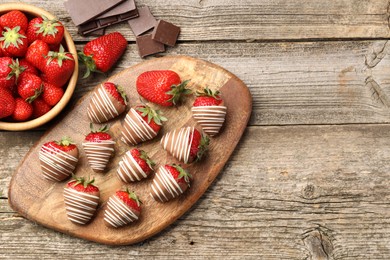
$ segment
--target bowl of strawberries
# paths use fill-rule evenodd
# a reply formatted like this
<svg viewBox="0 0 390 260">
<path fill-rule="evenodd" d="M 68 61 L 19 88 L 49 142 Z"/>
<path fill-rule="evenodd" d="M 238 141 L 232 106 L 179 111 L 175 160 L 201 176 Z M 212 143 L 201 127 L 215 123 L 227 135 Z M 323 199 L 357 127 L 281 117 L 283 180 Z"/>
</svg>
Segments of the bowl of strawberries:
<svg viewBox="0 0 390 260">
<path fill-rule="evenodd" d="M 61 22 L 48 12 L 38 7 L 22 3 L 0 4 L 0 130 L 19 131 L 35 128 L 48 122 L 60 113 L 69 101 L 75 89 L 78 75 L 78 64 L 76 47 L 70 35 Z"/>
</svg>

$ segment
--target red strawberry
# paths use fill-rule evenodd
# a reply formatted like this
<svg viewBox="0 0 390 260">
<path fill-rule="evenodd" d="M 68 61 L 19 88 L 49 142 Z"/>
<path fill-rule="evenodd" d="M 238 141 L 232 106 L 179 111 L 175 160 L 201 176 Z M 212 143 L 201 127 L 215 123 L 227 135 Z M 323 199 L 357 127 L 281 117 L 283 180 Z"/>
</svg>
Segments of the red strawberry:
<svg viewBox="0 0 390 260">
<path fill-rule="evenodd" d="M 87 70 L 83 78 L 85 78 L 89 76 L 91 72 L 107 72 L 117 61 L 121 57 L 127 46 L 127 42 L 123 35 L 118 32 L 115 32 L 99 37 L 87 43 L 84 47 L 83 52 L 78 53 L 79 58 L 85 65 Z"/>
<path fill-rule="evenodd" d="M 10 91 L 6 89 L 2 88 L 0 88 L 0 119 L 3 118 L 10 116 L 14 112 L 15 106 L 15 101 Z"/>
<path fill-rule="evenodd" d="M 146 178 L 153 172 L 153 168 L 155 164 L 149 157 L 145 151 L 135 148 L 127 152 L 122 159 L 119 163 L 119 167 L 117 171 L 117 175 L 123 182 L 128 183 L 136 181 L 140 181 L 141 179 Z"/>
<path fill-rule="evenodd" d="M 141 114 L 142 119 L 146 122 L 147 122 L 150 127 L 157 133 L 159 132 L 162 126 L 162 122 L 167 121 L 167 117 L 162 116 L 162 112 L 160 110 L 156 110 L 148 106 L 144 105 L 140 106 L 137 106 L 135 109 L 140 116 Z"/>
<path fill-rule="evenodd" d="M 15 10 L 4 14 L 1 16 L 0 17 L 0 27 L 4 28 L 7 27 L 12 28 L 18 26 L 24 31 L 27 31 L 28 25 L 28 20 L 25 14 L 17 10 Z"/>
<path fill-rule="evenodd" d="M 190 163 L 194 161 L 199 161 L 204 155 L 208 148 L 209 142 L 209 138 L 205 135 L 201 135 L 199 131 L 193 127 L 185 127 L 178 129 L 176 129 L 166 134 L 162 137 L 161 142 L 163 149 L 167 151 L 180 161 L 186 163 Z"/>
<path fill-rule="evenodd" d="M 28 43 L 26 35 L 24 30 L 20 29 L 20 26 L 13 27 L 15 28 L 6 27 L 2 34 L 2 37 L 0 37 L 0 42 L 2 50 L 5 56 L 17 57 L 21 57 L 25 56 L 28 47 Z"/>
<path fill-rule="evenodd" d="M 46 66 L 46 60 L 45 58 L 50 50 L 48 44 L 40 40 L 36 40 L 28 47 L 26 55 L 26 60 L 41 71 L 45 71 L 44 70 Z"/>
<path fill-rule="evenodd" d="M 29 45 L 30 44 L 34 42 L 34 41 L 39 39 L 38 34 L 37 35 L 38 28 L 36 25 L 41 23 L 42 18 L 35 18 L 31 20 L 30 19 L 26 33 Z"/>
<path fill-rule="evenodd" d="M 94 214 L 96 210 L 99 203 L 100 195 L 99 188 L 93 185 L 94 179 L 90 180 L 83 177 L 76 178 L 75 176 L 75 180 L 69 181 L 64 190 L 64 196 L 67 214 L 69 220 L 76 224 L 85 224 L 90 221 Z"/>
<path fill-rule="evenodd" d="M 44 143 L 42 146 L 39 153 L 39 158 L 41 162 L 41 166 L 43 177 L 49 180 L 56 181 L 61 181 L 67 178 L 72 175 L 74 171 L 78 161 L 79 152 L 77 146 L 73 143 L 69 137 L 64 137 L 59 141 L 52 141 Z M 34 104 L 37 100 L 32 103 Z"/>
<path fill-rule="evenodd" d="M 31 102 L 34 100 L 41 94 L 43 86 L 42 85 L 42 80 L 37 76 L 33 74 L 29 73 L 23 73 L 20 77 L 18 81 L 17 87 L 17 91 L 20 97 L 21 97 L 26 100 L 26 101 Z"/>
<path fill-rule="evenodd" d="M 43 82 L 43 90 L 42 97 L 43 99 L 48 105 L 53 106 L 57 104 L 61 99 L 64 93 L 64 90 L 61 88 L 46 82 Z"/>
<path fill-rule="evenodd" d="M 152 197 L 157 201 L 164 202 L 168 201 L 177 197 L 186 191 L 190 185 L 190 181 L 192 177 L 187 171 L 183 169 L 180 165 L 173 164 L 171 165 L 165 165 L 160 167 L 157 172 L 153 180 L 151 187 L 152 191 L 151 192 Z M 174 181 L 176 183 L 171 183 Z"/>
<path fill-rule="evenodd" d="M 73 73 L 74 72 L 75 62 L 71 53 L 65 52 L 63 47 L 61 46 L 59 52 L 49 51 L 46 60 L 47 60 L 45 68 L 44 68 L 42 77 L 43 81 L 53 84 L 60 87 L 64 86 L 67 82 Z"/>
<path fill-rule="evenodd" d="M 194 102 L 192 109 L 193 117 L 202 128 L 205 133 L 211 136 L 218 134 L 225 120 L 226 112 L 227 108 L 223 104 L 223 100 L 221 99 L 219 91 L 214 92 L 206 87 L 203 91 L 196 93 L 197 97 Z"/>
<path fill-rule="evenodd" d="M 41 97 L 39 97 L 32 102 L 33 108 L 33 118 L 37 118 L 42 116 L 51 110 L 51 106 L 46 103 Z"/>
<path fill-rule="evenodd" d="M 156 71 L 149 71 L 145 72 L 138 76 L 136 83 L 137 90 L 140 95 L 144 98 L 150 101 L 163 106 L 168 106 L 177 105 L 183 95 L 191 94 L 190 90 L 185 88 L 189 81 L 187 80 L 182 83 L 179 76 L 176 72 L 169 70 L 158 70 Z"/>
<path fill-rule="evenodd" d="M 23 67 L 23 70 L 21 74 L 26 73 L 30 73 L 36 75 L 38 75 L 38 70 L 30 63 L 26 60 L 25 59 L 21 59 L 19 62 L 20 67 Z"/>
<path fill-rule="evenodd" d="M 92 123 L 90 124 L 91 132 L 86 136 L 85 141 L 91 142 L 95 142 L 99 143 L 106 140 L 111 140 L 112 138 L 110 134 L 108 133 L 107 132 L 109 128 L 108 125 L 106 125 L 98 130 L 94 130 L 93 127 Z"/>
<path fill-rule="evenodd" d="M 0 87 L 2 88 L 11 89 L 15 86 L 16 82 L 16 70 L 14 73 L 12 68 L 15 63 L 15 62 L 12 58 L 8 57 L 1 57 L 0 60 Z M 18 75 L 19 76 L 20 72 Z"/>
<path fill-rule="evenodd" d="M 12 115 L 12 118 L 16 121 L 25 121 L 29 119 L 32 115 L 33 111 L 33 106 L 29 103 L 27 102 L 23 99 L 18 97 L 18 98 L 15 99 L 15 109 Z"/>
<path fill-rule="evenodd" d="M 42 17 L 40 18 L 35 18 L 34 25 L 32 25 L 38 29 L 34 32 L 37 34 L 38 39 L 39 39 L 45 42 L 50 45 L 51 44 L 55 45 L 60 44 L 63 38 L 64 32 L 64 28 L 61 22 L 60 22 L 56 19 L 49 20 L 46 16 L 42 15 Z"/>
<path fill-rule="evenodd" d="M 125 191 L 117 191 L 114 195 L 110 197 L 107 203 L 107 207 L 105 211 L 104 220 L 107 226 L 111 226 L 117 228 L 128 224 L 137 220 L 138 220 L 139 216 L 141 213 L 141 203 L 142 203 L 134 192 L 130 192 L 127 187 Z"/>
</svg>

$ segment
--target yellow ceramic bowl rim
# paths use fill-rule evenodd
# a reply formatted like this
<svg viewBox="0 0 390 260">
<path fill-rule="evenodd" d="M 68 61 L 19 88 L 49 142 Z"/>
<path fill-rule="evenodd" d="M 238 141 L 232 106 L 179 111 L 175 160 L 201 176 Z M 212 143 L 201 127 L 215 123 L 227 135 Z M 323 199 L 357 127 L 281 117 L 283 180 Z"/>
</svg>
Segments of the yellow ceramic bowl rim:
<svg viewBox="0 0 390 260">
<path fill-rule="evenodd" d="M 69 33 L 65 27 L 64 34 L 65 42 L 66 42 L 68 50 L 73 56 L 75 61 L 75 69 L 62 98 L 49 112 L 42 116 L 38 118 L 29 121 L 23 122 L 4 122 L 0 121 L 0 130 L 19 131 L 32 129 L 42 125 L 48 122 L 60 113 L 67 104 L 72 96 L 76 86 L 78 75 L 78 68 L 77 51 L 73 41 Z M 13 10 L 19 10 L 30 14 L 38 17 L 44 15 L 50 19 L 54 19 L 56 17 L 43 9 L 28 4 L 20 3 L 7 3 L 5 4 L 0 4 L 0 13 L 2 13 Z"/>
</svg>

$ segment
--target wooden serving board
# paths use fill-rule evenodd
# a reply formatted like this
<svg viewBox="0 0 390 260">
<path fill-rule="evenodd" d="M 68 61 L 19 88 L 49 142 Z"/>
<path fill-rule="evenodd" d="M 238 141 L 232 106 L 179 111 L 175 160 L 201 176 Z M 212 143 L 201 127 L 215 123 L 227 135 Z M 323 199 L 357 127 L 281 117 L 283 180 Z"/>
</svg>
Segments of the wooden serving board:
<svg viewBox="0 0 390 260">
<path fill-rule="evenodd" d="M 233 74 L 214 64 L 201 60 L 184 56 L 174 56 L 149 60 L 127 69 L 106 80 L 123 86 L 129 98 L 129 105 L 133 106 L 140 103 L 135 84 L 138 75 L 145 71 L 167 69 L 175 71 L 180 75 L 182 80 L 190 79 L 189 88 L 195 91 L 207 86 L 212 89 L 219 89 L 227 107 L 227 117 L 221 133 L 211 140 L 208 156 L 201 162 L 183 166 L 188 169 L 194 178 L 189 189 L 178 199 L 165 203 L 156 202 L 149 194 L 152 177 L 142 181 L 127 185 L 129 189 L 135 191 L 143 202 L 141 216 L 138 221 L 128 226 L 116 229 L 105 227 L 103 219 L 107 199 L 116 191 L 125 186 L 116 175 L 118 164 L 125 152 L 131 148 L 123 143 L 120 139 L 120 126 L 125 114 L 110 122 L 111 126 L 110 131 L 116 143 L 115 149 L 116 153 L 109 163 L 107 172 L 103 174 L 94 173 L 89 166 L 81 144 L 89 130 L 89 121 L 86 113 L 92 92 L 86 95 L 54 126 L 34 145 L 19 165 L 11 180 L 9 192 L 9 200 L 11 207 L 25 217 L 44 226 L 78 237 L 106 244 L 117 245 L 131 244 L 142 241 L 166 228 L 189 209 L 195 203 L 211 184 L 226 163 L 241 137 L 250 118 L 252 103 L 251 95 L 245 84 Z M 80 152 L 79 162 L 76 171 L 76 176 L 95 176 L 95 184 L 100 188 L 101 194 L 100 204 L 94 219 L 88 224 L 84 226 L 75 225 L 67 219 L 64 205 L 63 190 L 67 181 L 56 183 L 45 180 L 41 175 L 38 153 L 43 143 L 52 140 L 57 140 L 66 135 L 71 137 L 76 142 Z M 162 135 L 168 131 L 185 126 L 192 126 L 196 124 L 192 117 L 190 108 L 194 100 L 194 96 L 188 96 L 180 107 L 160 108 L 168 119 L 159 135 L 153 140 L 140 145 L 152 158 L 157 164 L 155 169 L 163 164 L 178 162 L 164 151 L 159 143 Z M 155 104 L 149 103 L 153 107 L 158 108 Z"/>
</svg>

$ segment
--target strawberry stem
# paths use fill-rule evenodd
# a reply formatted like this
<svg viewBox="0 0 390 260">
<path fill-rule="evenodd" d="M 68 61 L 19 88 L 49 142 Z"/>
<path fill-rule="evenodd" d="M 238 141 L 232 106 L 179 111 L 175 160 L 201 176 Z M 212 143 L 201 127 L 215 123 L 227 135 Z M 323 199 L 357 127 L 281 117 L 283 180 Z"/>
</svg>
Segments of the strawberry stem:
<svg viewBox="0 0 390 260">
<path fill-rule="evenodd" d="M 179 174 L 178 179 L 184 178 L 185 181 L 190 188 L 190 179 L 192 179 L 192 175 L 181 167 L 181 165 L 172 164 L 171 166 L 175 168 L 175 169 L 179 171 Z"/>
<path fill-rule="evenodd" d="M 148 163 L 149 168 L 153 170 L 153 167 L 157 164 L 152 160 L 150 158 L 145 151 L 141 150 L 140 151 L 140 155 L 141 153 L 140 158 L 145 161 L 146 161 L 147 165 Z"/>
<path fill-rule="evenodd" d="M 86 55 L 81 51 L 78 52 L 78 57 L 79 61 L 83 63 L 85 65 L 86 69 L 86 71 L 83 77 L 83 79 L 88 78 L 91 74 L 91 72 L 95 72 L 104 74 L 104 73 L 97 69 L 95 61 L 93 60 L 93 56 L 91 55 Z"/>
<path fill-rule="evenodd" d="M 196 161 L 200 161 L 206 152 L 207 152 L 210 141 L 209 137 L 206 135 L 202 134 L 201 140 L 199 145 L 198 150 L 196 157 Z"/>
<path fill-rule="evenodd" d="M 84 177 L 78 177 L 74 175 L 72 175 L 72 178 L 77 181 L 73 184 L 73 187 L 77 186 L 78 184 L 82 184 L 84 188 L 87 188 L 89 184 L 90 185 L 97 187 L 94 185 L 93 184 L 95 180 L 93 177 L 91 180 L 89 176 L 87 179 Z"/>
<path fill-rule="evenodd" d="M 36 34 L 42 33 L 44 35 L 42 36 L 50 35 L 54 36 L 58 33 L 58 29 L 55 27 L 61 26 L 57 19 L 50 20 L 45 16 L 43 15 L 41 16 L 43 20 L 42 23 L 38 23 L 33 25 L 38 28 L 39 28 L 36 32 Z"/>
<path fill-rule="evenodd" d="M 16 60 L 12 60 L 12 63 L 7 66 L 12 70 L 7 76 L 6 79 L 9 80 L 14 76 L 15 78 L 15 83 L 17 84 L 18 79 L 21 73 L 25 71 L 26 69 L 26 67 L 22 66 L 20 66 L 19 61 L 17 58 Z"/>
<path fill-rule="evenodd" d="M 31 104 L 34 100 L 38 98 L 43 92 L 43 84 L 41 84 L 40 88 L 35 90 L 35 91 L 34 95 L 27 98 L 26 99 L 25 101 Z"/>
<path fill-rule="evenodd" d="M 52 61 L 55 59 L 57 59 L 57 60 L 59 67 L 62 67 L 63 60 L 72 60 L 74 59 L 66 55 L 71 53 L 67 52 L 65 52 L 65 50 L 61 44 L 58 52 L 53 51 L 49 51 L 45 58 L 48 58 L 47 62 L 47 66 Z"/>
<path fill-rule="evenodd" d="M 166 92 L 166 94 L 171 95 L 172 95 L 172 98 L 169 99 L 168 102 L 172 102 L 175 106 L 176 105 L 180 102 L 183 95 L 188 95 L 192 93 L 192 91 L 191 90 L 186 88 L 186 87 L 190 80 L 186 80 L 181 83 L 182 84 L 176 85 L 172 85 L 170 91 Z"/>
<path fill-rule="evenodd" d="M 207 96 L 212 97 L 218 100 L 222 99 L 219 97 L 220 93 L 218 90 L 214 91 L 213 91 L 207 87 L 203 89 L 203 91 L 196 91 L 195 95 L 198 97 L 201 96 Z"/>
<path fill-rule="evenodd" d="M 68 146 L 72 144 L 74 144 L 74 143 L 71 139 L 71 138 L 67 136 L 63 136 L 61 140 L 56 142 L 59 145 L 64 146 Z"/>
<path fill-rule="evenodd" d="M 91 133 L 97 133 L 101 132 L 103 133 L 108 132 L 108 131 L 110 127 L 107 123 L 107 125 L 105 125 L 97 130 L 94 129 L 93 124 L 91 121 L 90 125 Z"/>
<path fill-rule="evenodd" d="M 163 114 L 160 110 L 156 110 L 149 106 L 145 105 L 144 106 L 143 108 L 142 106 L 136 107 L 136 110 L 140 111 L 142 116 L 143 117 L 147 116 L 148 120 L 148 123 L 150 123 L 153 118 L 153 120 L 154 122 L 159 125 L 162 125 L 162 122 L 169 120 L 161 114 Z"/>
<path fill-rule="evenodd" d="M 126 193 L 128 193 L 130 199 L 134 200 L 137 204 L 138 208 L 140 205 L 140 204 L 144 204 L 142 202 L 135 193 L 134 191 L 132 192 L 131 193 L 127 187 L 126 189 Z"/>
</svg>

